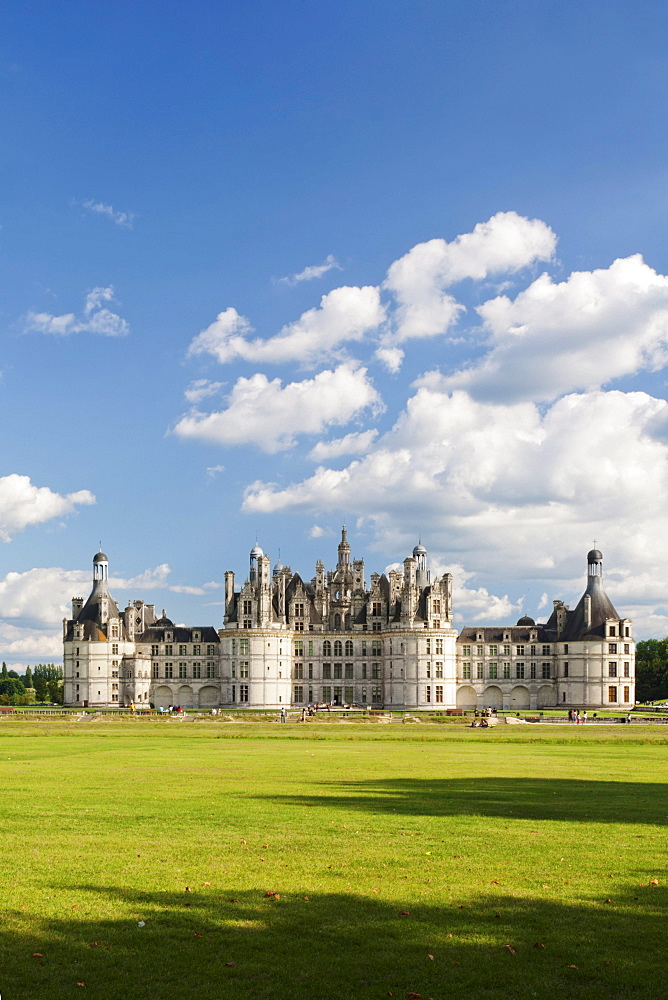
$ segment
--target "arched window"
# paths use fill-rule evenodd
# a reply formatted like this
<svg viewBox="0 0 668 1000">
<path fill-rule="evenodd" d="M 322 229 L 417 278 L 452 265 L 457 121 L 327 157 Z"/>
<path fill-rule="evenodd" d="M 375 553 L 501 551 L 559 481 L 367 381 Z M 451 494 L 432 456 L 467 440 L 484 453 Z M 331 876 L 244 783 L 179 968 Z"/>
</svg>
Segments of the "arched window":
<svg viewBox="0 0 668 1000">
<path fill-rule="evenodd" d="M 345 656 L 353 656 L 353 640 L 346 640 L 345 647 Z"/>
<path fill-rule="evenodd" d="M 334 655 L 335 657 L 343 655 L 343 646 L 341 640 L 336 640 L 334 643 Z"/>
<path fill-rule="evenodd" d="M 325 640 L 323 643 L 323 656 L 331 656 L 331 641 Z"/>
</svg>

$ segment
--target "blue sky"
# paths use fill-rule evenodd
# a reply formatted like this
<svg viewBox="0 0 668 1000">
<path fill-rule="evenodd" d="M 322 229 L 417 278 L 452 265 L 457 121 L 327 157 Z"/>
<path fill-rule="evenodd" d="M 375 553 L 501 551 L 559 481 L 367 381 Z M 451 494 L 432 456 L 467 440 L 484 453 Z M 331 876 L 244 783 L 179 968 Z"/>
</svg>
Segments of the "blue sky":
<svg viewBox="0 0 668 1000">
<path fill-rule="evenodd" d="M 595 538 L 604 553 L 607 591 L 643 636 L 668 633 L 668 535 L 664 511 L 668 464 L 666 384 L 668 305 L 665 10 L 656 3 L 432 2 L 425 0 L 341 3 L 134 3 L 25 2 L 5 12 L 0 45 L 2 160 L 0 422 L 0 647 L 8 664 L 56 658 L 60 623 L 71 595 L 87 593 L 92 556 L 102 541 L 119 601 L 143 597 L 188 623 L 221 625 L 221 576 L 230 567 L 243 579 L 254 540 L 308 579 L 318 557 L 331 567 L 342 522 L 370 574 L 402 560 L 421 536 L 436 571 L 453 570 L 459 624 L 546 615 L 553 598 L 576 599 L 582 588 L 585 555 Z"/>
</svg>

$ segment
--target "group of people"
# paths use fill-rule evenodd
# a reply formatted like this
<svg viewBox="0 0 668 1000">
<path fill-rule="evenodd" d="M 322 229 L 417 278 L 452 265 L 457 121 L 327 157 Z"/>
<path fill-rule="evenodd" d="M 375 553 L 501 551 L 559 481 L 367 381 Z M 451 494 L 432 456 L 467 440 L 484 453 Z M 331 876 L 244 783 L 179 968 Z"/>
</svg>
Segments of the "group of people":
<svg viewBox="0 0 668 1000">
<path fill-rule="evenodd" d="M 573 723 L 577 725 L 586 724 L 588 719 L 588 714 L 586 710 L 583 710 L 582 715 L 578 709 L 571 709 L 568 713 L 569 722 Z"/>
</svg>

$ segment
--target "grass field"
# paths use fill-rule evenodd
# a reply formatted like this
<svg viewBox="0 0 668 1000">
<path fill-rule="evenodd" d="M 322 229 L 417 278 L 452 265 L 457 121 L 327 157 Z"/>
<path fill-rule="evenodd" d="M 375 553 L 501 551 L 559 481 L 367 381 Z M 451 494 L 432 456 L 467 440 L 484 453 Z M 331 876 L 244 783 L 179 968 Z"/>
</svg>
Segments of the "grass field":
<svg viewBox="0 0 668 1000">
<path fill-rule="evenodd" d="M 147 998 L 359 998 L 523 998 L 527 997 L 656 998 L 666 995 L 666 852 L 668 735 L 659 727 L 501 727 L 486 732 L 449 726 L 253 725 L 142 719 L 60 720 L 0 719 L 3 922 L 0 985 L 2 1000 L 90 997 L 124 1000 Z"/>
</svg>

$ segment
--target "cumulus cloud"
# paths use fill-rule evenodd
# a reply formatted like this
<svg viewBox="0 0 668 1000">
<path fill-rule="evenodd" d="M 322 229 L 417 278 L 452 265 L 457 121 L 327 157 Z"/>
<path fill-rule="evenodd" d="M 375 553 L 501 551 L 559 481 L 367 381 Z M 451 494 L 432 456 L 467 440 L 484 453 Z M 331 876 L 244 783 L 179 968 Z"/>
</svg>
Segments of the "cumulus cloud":
<svg viewBox="0 0 668 1000">
<path fill-rule="evenodd" d="M 384 321 L 385 311 L 380 301 L 380 290 L 374 286 L 358 287 L 342 286 L 322 296 L 319 307 L 308 310 L 296 321 L 282 328 L 278 334 L 267 339 L 248 339 L 247 335 L 252 329 L 248 320 L 231 307 L 220 313 L 214 323 L 195 337 L 188 349 L 188 356 L 210 354 L 221 363 L 228 363 L 237 359 L 257 363 L 281 363 L 296 361 L 305 364 L 319 364 L 325 359 L 334 357 L 344 343 L 361 340 L 370 331 L 376 329 Z"/>
<path fill-rule="evenodd" d="M 271 453 L 293 447 L 299 435 L 321 434 L 328 426 L 345 424 L 365 411 L 378 412 L 382 406 L 379 395 L 368 377 L 366 369 L 345 363 L 333 370 L 322 371 L 312 379 L 283 385 L 280 379 L 269 380 L 265 375 L 258 373 L 249 378 L 239 378 L 228 398 L 227 410 L 206 414 L 196 411 L 181 418 L 173 430 L 181 437 L 229 445 L 253 443 L 265 451 Z"/>
<path fill-rule="evenodd" d="M 398 302 L 393 321 L 392 341 L 399 343 L 415 338 L 432 337 L 443 333 L 458 320 L 465 307 L 444 290 L 466 278 L 481 280 L 493 274 L 516 272 L 536 262 L 552 259 L 556 245 L 556 236 L 542 220 L 530 220 L 512 212 L 499 212 L 486 222 L 476 225 L 472 232 L 458 236 L 450 243 L 442 239 L 434 239 L 417 245 L 390 266 L 385 285 Z"/>
<path fill-rule="evenodd" d="M 126 336 L 130 331 L 129 323 L 107 308 L 102 303 L 115 301 L 113 286 L 94 288 L 86 295 L 82 312 L 78 314 L 70 313 L 55 315 L 48 313 L 29 312 L 25 319 L 24 332 L 37 332 L 59 336 L 68 336 L 75 333 L 88 332 L 111 337 Z"/>
<path fill-rule="evenodd" d="M 27 475 L 11 474 L 0 478 L 0 540 L 7 541 L 30 525 L 41 523 L 73 513 L 78 506 L 94 504 L 96 499 L 90 491 L 82 490 L 65 495 L 58 494 L 46 487 L 35 486 Z"/>
<path fill-rule="evenodd" d="M 364 454 L 369 451 L 378 435 L 376 428 L 361 432 L 353 432 L 341 438 L 328 441 L 319 441 L 309 453 L 309 457 L 316 461 L 321 461 L 345 455 L 358 454 Z"/>
<path fill-rule="evenodd" d="M 197 379 L 190 383 L 184 392 L 185 399 L 193 405 L 196 405 L 205 399 L 218 393 L 225 383 L 213 381 L 206 379 Z"/>
<path fill-rule="evenodd" d="M 477 309 L 490 336 L 488 353 L 477 363 L 442 380 L 444 389 L 463 388 L 480 398 L 500 400 L 549 400 L 567 392 L 600 387 L 621 376 L 644 370 L 657 370 L 665 365 L 668 358 L 668 277 L 658 274 L 644 262 L 640 254 L 614 261 L 608 269 L 572 273 L 564 282 L 555 283 L 549 275 L 543 274 L 513 300 L 506 296 L 500 296 L 484 303 Z"/>
<path fill-rule="evenodd" d="M 329 253 L 324 262 L 318 265 L 311 265 L 306 267 L 298 273 L 277 279 L 277 282 L 291 286 L 307 281 L 318 279 L 333 269 L 340 270 L 342 269 L 335 256 Z"/>
<path fill-rule="evenodd" d="M 132 229 L 135 216 L 133 213 L 115 210 L 112 205 L 102 202 L 97 202 L 90 198 L 89 200 L 82 202 L 82 206 L 91 213 L 106 217 L 111 220 L 114 224 L 120 228 Z"/>
</svg>

